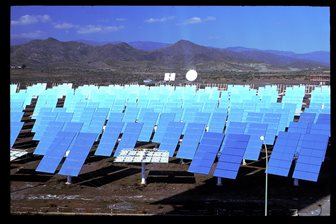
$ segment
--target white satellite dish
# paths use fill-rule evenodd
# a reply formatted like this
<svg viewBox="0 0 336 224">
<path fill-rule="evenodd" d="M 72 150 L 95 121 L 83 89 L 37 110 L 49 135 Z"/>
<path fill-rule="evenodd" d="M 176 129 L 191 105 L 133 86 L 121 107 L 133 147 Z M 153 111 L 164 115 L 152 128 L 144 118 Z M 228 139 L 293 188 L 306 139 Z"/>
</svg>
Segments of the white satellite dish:
<svg viewBox="0 0 336 224">
<path fill-rule="evenodd" d="M 197 72 L 196 71 L 192 69 L 193 70 L 189 70 L 186 74 L 186 79 L 189 81 L 195 81 L 197 77 Z"/>
</svg>

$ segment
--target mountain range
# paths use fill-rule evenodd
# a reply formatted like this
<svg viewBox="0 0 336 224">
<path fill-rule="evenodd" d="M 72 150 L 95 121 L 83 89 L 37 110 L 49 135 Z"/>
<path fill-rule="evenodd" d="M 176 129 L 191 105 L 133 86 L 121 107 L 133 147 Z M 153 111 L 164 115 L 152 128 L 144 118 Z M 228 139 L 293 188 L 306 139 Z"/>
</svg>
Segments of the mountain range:
<svg viewBox="0 0 336 224">
<path fill-rule="evenodd" d="M 161 48 L 170 46 L 172 44 L 158 42 L 150 41 L 135 41 L 131 42 L 127 42 L 129 45 L 137 49 L 142 50 L 149 51 L 156 50 Z M 100 46 L 108 44 L 115 44 L 122 43 L 122 41 L 104 41 L 100 42 L 82 39 L 83 40 L 76 40 L 76 42 L 79 42 L 94 46 Z M 15 37 L 11 39 L 11 46 L 21 45 L 29 42 L 35 39 L 25 38 L 21 38 Z"/>
<path fill-rule="evenodd" d="M 248 54 L 263 54 L 267 57 L 269 53 L 271 54 L 288 57 L 292 59 L 297 59 L 308 60 L 321 63 L 325 65 L 330 65 L 330 52 L 326 51 L 317 51 L 306 53 L 304 53 L 300 54 L 289 51 L 268 50 L 262 50 L 250 48 L 238 47 L 230 47 L 225 49 L 227 49 L 227 50 Z"/>
<path fill-rule="evenodd" d="M 329 69 L 330 61 L 330 53 L 322 51 L 305 54 L 298 54 L 291 52 L 268 50 L 261 50 L 249 48 L 235 47 L 221 49 L 217 48 L 202 46 L 186 40 L 181 40 L 173 44 L 140 41 L 127 43 L 123 42 L 101 43 L 86 41 L 73 41 L 63 42 L 53 38 L 49 38 L 44 40 L 34 40 L 16 45 L 12 42 L 10 59 L 12 64 L 20 65 L 24 64 L 29 68 L 46 68 L 50 69 L 66 67 L 67 68 L 75 67 L 95 69 L 130 69 L 130 67 L 140 70 L 144 68 L 153 70 L 172 69 L 181 69 L 194 68 L 210 72 L 215 70 L 220 71 L 255 71 L 259 72 L 276 71 L 284 71 L 318 69 Z"/>
</svg>

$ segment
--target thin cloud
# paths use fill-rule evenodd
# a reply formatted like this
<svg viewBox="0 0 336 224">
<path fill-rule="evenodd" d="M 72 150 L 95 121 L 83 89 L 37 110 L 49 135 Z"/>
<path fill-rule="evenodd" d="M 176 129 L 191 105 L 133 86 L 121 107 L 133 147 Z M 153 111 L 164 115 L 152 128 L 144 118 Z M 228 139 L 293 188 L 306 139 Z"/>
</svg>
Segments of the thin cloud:
<svg viewBox="0 0 336 224">
<path fill-rule="evenodd" d="M 169 21 L 175 19 L 175 16 L 171 16 L 167 17 L 155 18 L 150 18 L 144 21 L 147 23 L 161 23 Z"/>
<path fill-rule="evenodd" d="M 216 18 L 212 16 L 209 16 L 203 20 L 205 21 L 203 22 L 214 21 L 216 20 Z"/>
<path fill-rule="evenodd" d="M 45 14 L 46 15 L 27 15 L 29 14 L 22 16 L 17 20 L 11 20 L 11 25 L 15 26 L 18 25 L 28 25 L 36 23 L 46 23 L 51 21 L 51 17 L 50 16 Z"/>
<path fill-rule="evenodd" d="M 69 23 L 63 22 L 65 23 L 54 24 L 54 28 L 59 29 L 66 29 L 77 28 L 80 26 Z"/>
<path fill-rule="evenodd" d="M 113 32 L 118 31 L 124 28 L 124 26 L 112 26 L 94 25 L 83 25 L 83 26 L 70 23 L 66 22 L 62 22 L 64 23 L 53 23 L 53 27 L 56 29 L 70 30 L 70 29 L 74 28 L 78 34 L 84 34 L 109 32 Z"/>
<path fill-rule="evenodd" d="M 15 34 L 11 35 L 13 38 L 26 38 L 33 39 L 43 37 L 47 34 L 46 33 L 42 31 L 38 30 L 36 31 L 24 33 Z"/>
<path fill-rule="evenodd" d="M 183 25 L 188 25 L 193 24 L 202 23 L 202 19 L 199 17 L 194 17 L 190 18 L 186 20 L 181 24 Z"/>
<path fill-rule="evenodd" d="M 87 26 L 80 27 L 77 31 L 78 34 L 85 34 L 96 33 L 109 32 L 113 32 L 118 31 L 124 28 L 124 26 L 110 26 L 92 25 L 85 25 Z"/>
<path fill-rule="evenodd" d="M 220 36 L 209 36 L 208 39 L 213 40 L 217 40 L 223 38 Z"/>
<path fill-rule="evenodd" d="M 124 26 L 104 26 L 103 29 L 104 32 L 111 32 L 118 31 L 124 28 Z"/>
<path fill-rule="evenodd" d="M 110 21 L 109 19 L 105 18 L 104 19 L 100 18 L 102 19 L 97 19 L 96 22 L 99 23 L 106 23 Z"/>
<path fill-rule="evenodd" d="M 207 22 L 216 20 L 216 18 L 212 16 L 208 16 L 208 17 L 201 19 L 203 18 L 198 17 L 194 16 L 196 17 L 192 17 L 185 20 L 181 23 L 177 24 L 178 25 L 190 25 L 199 24 Z"/>
<path fill-rule="evenodd" d="M 116 18 L 115 20 L 119 22 L 122 22 L 128 20 L 125 18 Z"/>
</svg>

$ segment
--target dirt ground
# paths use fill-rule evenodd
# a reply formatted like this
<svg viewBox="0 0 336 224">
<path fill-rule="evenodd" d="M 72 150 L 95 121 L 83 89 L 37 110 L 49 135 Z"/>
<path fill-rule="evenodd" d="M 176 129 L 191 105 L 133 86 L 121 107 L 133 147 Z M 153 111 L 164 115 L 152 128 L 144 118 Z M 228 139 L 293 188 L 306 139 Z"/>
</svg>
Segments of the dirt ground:
<svg viewBox="0 0 336 224">
<path fill-rule="evenodd" d="M 156 215 L 201 216 L 205 215 L 234 216 L 263 216 L 265 199 L 265 154 L 263 149 L 258 162 L 248 161 L 246 165 L 241 166 L 236 180 L 222 179 L 222 186 L 216 186 L 217 178 L 210 175 L 201 175 L 187 172 L 190 161 L 184 161 L 183 165 L 179 159 L 171 158 L 169 164 L 146 164 L 147 184 L 141 185 L 141 164 L 117 163 L 113 162 L 114 157 L 93 156 L 98 143 L 96 142 L 90 153 L 83 167 L 79 176 L 74 178 L 71 185 L 66 184 L 66 177 L 58 175 L 59 166 L 55 175 L 34 172 L 42 158 L 31 153 L 10 163 L 10 206 L 11 214 L 63 214 L 116 215 Z M 284 215 L 288 216 L 303 215 L 315 216 L 322 215 L 330 215 L 330 142 L 325 161 L 322 166 L 318 182 L 300 181 L 299 186 L 293 186 L 292 167 L 288 177 L 269 175 L 268 194 L 268 215 Z M 24 118 L 25 124 L 13 148 L 22 149 L 32 153 L 38 142 L 32 140 L 31 128 L 34 122 L 28 117 L 32 112 L 34 102 L 27 108 Z M 269 154 L 273 146 L 268 146 Z"/>
<path fill-rule="evenodd" d="M 141 185 L 141 164 L 134 164 L 114 163 L 112 157 L 93 156 L 94 146 L 92 152 L 86 161 L 79 176 L 74 178 L 72 185 L 65 185 L 66 177 L 57 174 L 51 175 L 34 172 L 42 156 L 29 156 L 11 163 L 10 171 L 11 189 L 11 212 L 15 213 L 104 213 L 113 215 L 122 214 L 188 215 L 245 215 L 260 216 L 264 214 L 264 192 L 265 188 L 264 159 L 256 162 L 248 162 L 246 166 L 241 166 L 237 180 L 222 179 L 223 186 L 216 186 L 217 179 L 209 175 L 200 175 L 187 172 L 190 162 L 180 163 L 179 159 L 171 159 L 170 164 L 150 164 L 146 165 L 147 179 L 147 185 Z M 317 183 L 300 181 L 300 186 L 294 187 L 292 178 L 269 175 L 268 209 L 269 215 L 296 215 L 302 210 L 305 215 L 312 211 L 307 207 L 317 205 L 330 194 L 329 171 L 329 155 L 322 166 L 322 170 Z M 323 215 L 329 215 L 328 211 L 324 210 Z M 328 202 L 324 202 L 324 206 L 328 206 Z"/>
</svg>

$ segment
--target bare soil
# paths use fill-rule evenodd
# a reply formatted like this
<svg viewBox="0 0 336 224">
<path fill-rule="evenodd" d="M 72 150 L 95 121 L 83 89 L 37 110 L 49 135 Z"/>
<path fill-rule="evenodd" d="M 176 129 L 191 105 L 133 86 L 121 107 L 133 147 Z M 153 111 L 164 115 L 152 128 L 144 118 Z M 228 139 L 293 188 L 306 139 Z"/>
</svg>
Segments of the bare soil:
<svg viewBox="0 0 336 224">
<path fill-rule="evenodd" d="M 264 158 L 256 162 L 249 162 L 246 166 L 242 165 L 236 180 L 223 179 L 223 186 L 216 186 L 217 179 L 210 175 L 200 175 L 187 172 L 190 161 L 180 165 L 180 160 L 172 158 L 169 164 L 150 164 L 146 165 L 147 175 L 147 185 L 141 185 L 141 164 L 132 164 L 114 163 L 112 158 L 93 156 L 94 146 L 92 152 L 87 159 L 79 176 L 73 179 L 72 185 L 65 185 L 66 177 L 57 174 L 53 175 L 34 172 L 41 158 L 40 156 L 30 156 L 11 163 L 10 171 L 11 189 L 11 213 L 34 213 L 38 212 L 45 213 L 56 212 L 63 213 L 93 213 L 122 214 L 189 215 L 243 215 L 256 216 L 264 214 L 264 193 L 265 189 Z M 300 210 L 312 205 L 330 194 L 329 171 L 329 156 L 323 164 L 318 183 L 304 181 L 300 181 L 300 187 L 293 187 L 292 169 L 288 178 L 269 175 L 268 208 L 270 215 L 293 215 Z"/>
</svg>

